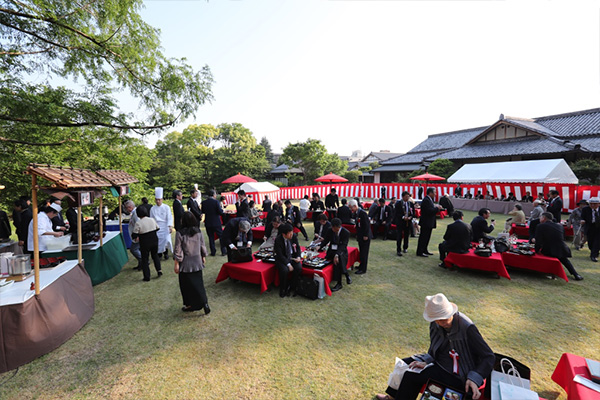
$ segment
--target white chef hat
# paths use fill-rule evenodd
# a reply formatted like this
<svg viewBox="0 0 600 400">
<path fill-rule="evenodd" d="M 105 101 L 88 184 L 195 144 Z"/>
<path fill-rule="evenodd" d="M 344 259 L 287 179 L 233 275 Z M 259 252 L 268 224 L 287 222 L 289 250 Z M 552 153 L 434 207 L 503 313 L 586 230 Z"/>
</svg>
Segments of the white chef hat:
<svg viewBox="0 0 600 400">
<path fill-rule="evenodd" d="M 155 198 L 158 199 L 163 199 L 163 188 L 161 187 L 156 187 L 155 190 Z"/>
</svg>

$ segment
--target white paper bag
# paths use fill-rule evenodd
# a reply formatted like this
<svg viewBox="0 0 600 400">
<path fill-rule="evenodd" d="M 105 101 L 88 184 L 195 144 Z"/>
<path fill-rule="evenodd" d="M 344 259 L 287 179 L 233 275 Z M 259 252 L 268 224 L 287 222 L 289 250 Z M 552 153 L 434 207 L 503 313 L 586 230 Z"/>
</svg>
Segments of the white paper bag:
<svg viewBox="0 0 600 400">
<path fill-rule="evenodd" d="M 403 360 L 396 357 L 395 362 L 395 367 L 393 371 L 389 376 L 388 382 L 388 386 L 396 390 L 398 389 L 401 382 L 404 374 L 408 369 L 408 365 Z"/>
<path fill-rule="evenodd" d="M 324 278 L 321 276 L 315 273 L 314 276 L 314 280 L 318 282 L 319 284 L 318 297 L 319 299 L 323 299 L 325 295 L 324 284 Z"/>
<path fill-rule="evenodd" d="M 528 389 L 522 388 L 522 387 L 503 382 L 499 382 L 499 387 L 500 395 L 502 400 L 539 400 L 539 397 L 537 393 Z"/>
<path fill-rule="evenodd" d="M 491 400 L 509 400 L 512 398 L 505 399 L 501 396 L 500 387 L 500 383 L 510 385 L 529 390 L 530 388 L 530 381 L 527 379 L 521 378 L 519 373 L 510 360 L 506 358 L 502 358 L 500 362 L 501 372 L 493 370 L 491 374 Z M 505 364 L 509 367 L 506 371 L 505 369 Z M 517 400 L 518 397 L 513 399 Z"/>
</svg>

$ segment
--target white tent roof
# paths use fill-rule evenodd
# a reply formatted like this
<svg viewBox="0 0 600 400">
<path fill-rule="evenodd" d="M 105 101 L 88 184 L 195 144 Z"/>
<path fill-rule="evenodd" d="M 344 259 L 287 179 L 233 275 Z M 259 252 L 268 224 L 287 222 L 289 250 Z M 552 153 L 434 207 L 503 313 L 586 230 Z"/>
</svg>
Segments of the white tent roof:
<svg viewBox="0 0 600 400">
<path fill-rule="evenodd" d="M 467 164 L 463 166 L 448 179 L 448 182 L 467 183 L 483 183 L 487 182 L 504 183 L 512 183 L 527 182 L 577 184 L 578 179 L 565 161 L 564 159 L 551 159 L 549 160 L 515 161 L 477 164 Z"/>
<path fill-rule="evenodd" d="M 270 192 L 279 191 L 280 189 L 276 186 L 269 182 L 249 182 L 241 185 L 236 191 L 243 190 L 247 193 L 260 192 Z"/>
</svg>

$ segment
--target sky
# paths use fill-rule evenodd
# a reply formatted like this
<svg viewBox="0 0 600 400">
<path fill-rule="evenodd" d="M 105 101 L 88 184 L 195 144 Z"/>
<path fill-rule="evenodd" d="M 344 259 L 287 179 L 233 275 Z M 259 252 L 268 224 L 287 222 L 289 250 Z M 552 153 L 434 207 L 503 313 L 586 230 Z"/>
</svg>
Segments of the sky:
<svg viewBox="0 0 600 400">
<path fill-rule="evenodd" d="M 319 139 L 332 154 L 349 155 L 357 149 L 365 155 L 372 151 L 406 152 L 433 134 L 489 125 L 497 121 L 501 113 L 507 116 L 532 118 L 600 107 L 600 2 L 583 0 L 540 1 L 536 0 L 495 1 L 319 0 L 204 0 L 188 1 L 146 0 L 141 14 L 148 23 L 161 30 L 162 47 L 168 57 L 185 58 L 196 70 L 208 64 L 215 78 L 213 103 L 201 107 L 194 117 L 173 128 L 180 131 L 190 124 L 241 123 L 252 131 L 257 141 L 266 136 L 275 152 L 281 152 L 286 145 L 312 138 Z M 160 138 L 154 135 L 148 142 L 151 147 Z"/>
</svg>

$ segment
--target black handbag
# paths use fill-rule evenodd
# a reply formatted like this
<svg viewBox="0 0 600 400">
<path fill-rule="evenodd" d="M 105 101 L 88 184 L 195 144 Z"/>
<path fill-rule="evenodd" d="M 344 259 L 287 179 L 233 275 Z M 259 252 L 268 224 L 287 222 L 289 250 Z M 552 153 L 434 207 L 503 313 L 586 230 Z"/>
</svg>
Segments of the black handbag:
<svg viewBox="0 0 600 400">
<path fill-rule="evenodd" d="M 481 247 L 477 246 L 476 248 L 475 246 L 474 254 L 479 256 L 486 257 L 491 257 L 492 253 L 492 252 L 491 248 L 487 247 Z"/>
<path fill-rule="evenodd" d="M 496 252 L 501 253 L 505 252 L 509 250 L 510 246 L 507 240 L 505 239 L 496 239 L 494 243 L 495 248 Z"/>
<path fill-rule="evenodd" d="M 252 249 L 247 247 L 243 248 L 229 249 L 228 254 L 228 261 L 234 263 L 249 262 L 253 260 L 252 253 Z"/>
<path fill-rule="evenodd" d="M 303 296 L 312 300 L 316 300 L 318 298 L 319 290 L 319 284 L 313 277 L 305 276 L 301 276 L 298 282 L 296 289 L 296 294 Z"/>
</svg>

